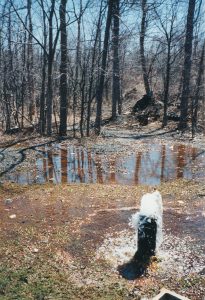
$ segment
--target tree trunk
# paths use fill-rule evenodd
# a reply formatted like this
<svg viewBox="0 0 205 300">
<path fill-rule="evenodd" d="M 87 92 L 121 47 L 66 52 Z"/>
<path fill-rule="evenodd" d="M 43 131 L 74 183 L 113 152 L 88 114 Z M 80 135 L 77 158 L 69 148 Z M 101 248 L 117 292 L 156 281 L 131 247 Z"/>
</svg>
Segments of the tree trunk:
<svg viewBox="0 0 205 300">
<path fill-rule="evenodd" d="M 167 58 L 166 69 L 165 85 L 164 94 L 164 108 L 163 117 L 163 121 L 162 125 L 163 127 L 167 125 L 167 116 L 168 100 L 169 94 L 170 76 L 170 71 L 171 67 L 170 63 L 171 57 L 171 42 L 169 39 L 168 44 Z"/>
<path fill-rule="evenodd" d="M 45 134 L 46 123 L 45 108 L 45 100 L 46 102 L 45 95 L 45 91 L 46 77 L 46 73 L 47 55 L 46 51 L 47 39 L 46 20 L 46 13 L 45 13 L 43 0 L 41 0 L 41 3 L 43 15 L 43 35 L 44 39 L 43 44 L 43 57 L 42 76 L 41 90 L 40 101 L 40 120 L 39 125 L 40 132 L 41 134 Z"/>
<path fill-rule="evenodd" d="M 106 24 L 104 40 L 103 47 L 102 61 L 99 82 L 97 89 L 96 96 L 97 108 L 95 124 L 95 131 L 97 135 L 99 135 L 101 127 L 102 109 L 103 93 L 105 76 L 108 47 L 109 38 L 111 23 L 112 18 L 113 0 L 109 0 L 108 4 L 108 8 Z"/>
<path fill-rule="evenodd" d="M 61 136 L 65 136 L 67 131 L 67 107 L 68 103 L 67 94 L 67 46 L 67 40 L 66 19 L 66 8 L 67 0 L 61 0 L 60 11 L 60 19 L 61 39 L 61 46 L 60 44 L 61 50 L 61 55 L 60 76 L 60 120 L 59 135 Z"/>
<path fill-rule="evenodd" d="M 52 0 L 52 2 L 49 15 L 49 44 L 48 63 L 48 75 L 47 94 L 47 104 L 46 102 L 47 108 L 46 112 L 47 114 L 47 134 L 49 137 L 52 133 L 52 122 L 53 102 L 53 90 L 52 83 L 53 63 L 53 18 L 55 7 L 55 0 Z"/>
<path fill-rule="evenodd" d="M 35 109 L 34 98 L 34 89 L 33 70 L 33 48 L 32 44 L 33 40 L 32 36 L 33 32 L 32 16 L 31 11 L 32 0 L 27 0 L 28 20 L 28 25 L 29 31 L 28 38 L 27 57 L 27 68 L 28 84 L 28 88 L 29 108 L 29 119 L 32 123 Z"/>
<path fill-rule="evenodd" d="M 82 138 L 84 136 L 83 127 L 84 115 L 85 109 L 86 95 L 85 91 L 86 81 L 86 69 L 87 65 L 86 67 L 85 57 L 84 59 L 83 68 L 81 84 L 81 106 L 80 123 L 80 133 Z"/>
<path fill-rule="evenodd" d="M 194 25 L 194 15 L 196 0 L 189 0 L 189 4 L 187 18 L 186 31 L 186 35 L 184 49 L 184 64 L 182 72 L 182 76 L 183 80 L 182 85 L 182 92 L 181 99 L 180 112 L 180 116 L 179 129 L 182 130 L 187 128 L 188 116 L 188 107 L 190 91 L 190 79 L 192 60 L 191 62 L 192 52 L 193 33 Z"/>
<path fill-rule="evenodd" d="M 21 86 L 21 129 L 25 128 L 24 127 L 24 120 L 25 104 L 25 99 L 26 83 L 26 77 L 24 73 L 25 69 L 26 61 L 26 45 L 27 33 L 25 30 L 24 37 L 24 43 L 22 57 L 23 70 L 23 74 Z"/>
<path fill-rule="evenodd" d="M 203 83 L 202 83 L 204 71 L 204 64 L 205 46 L 205 41 L 204 41 L 201 54 L 198 70 L 198 73 L 196 85 L 196 90 L 193 101 L 192 108 L 192 137 L 194 137 L 195 131 L 197 126 L 198 118 L 198 111 L 199 105 L 200 93 L 202 86 Z"/>
<path fill-rule="evenodd" d="M 6 125 L 6 132 L 8 132 L 10 130 L 11 126 L 11 118 L 10 101 L 7 90 L 9 89 L 7 89 L 6 74 L 6 65 L 4 68 L 4 77 L 3 92 L 5 104 L 5 109 L 6 113 L 5 117 Z"/>
<path fill-rule="evenodd" d="M 91 109 L 91 105 L 93 98 L 93 94 L 94 76 L 94 71 L 96 59 L 97 53 L 97 44 L 99 39 L 100 33 L 101 22 L 102 16 L 102 0 L 101 3 L 99 12 L 99 16 L 97 24 L 96 32 L 93 49 L 91 66 L 90 75 L 89 87 L 88 94 L 88 101 L 87 114 L 87 118 L 86 133 L 88 137 L 90 134 L 90 125 Z"/>
<path fill-rule="evenodd" d="M 75 65 L 74 80 L 73 99 L 73 136 L 75 139 L 76 135 L 76 127 L 75 129 L 76 123 L 76 112 L 78 96 L 79 89 L 78 91 L 79 85 L 79 75 L 80 57 L 80 53 L 81 39 L 80 41 L 81 35 L 81 28 L 82 10 L 82 0 L 80 2 L 80 14 L 78 18 L 77 25 L 77 43 L 76 48 Z"/>
<path fill-rule="evenodd" d="M 41 93 L 40 98 L 40 123 L 39 121 L 40 127 L 39 125 L 40 132 L 41 134 L 45 134 L 46 121 L 45 114 L 45 91 L 46 73 L 46 68 L 47 58 L 44 52 L 43 54 L 43 58 L 42 75 Z"/>
<path fill-rule="evenodd" d="M 120 0 L 116 0 L 114 1 L 113 10 L 113 35 L 112 39 L 113 45 L 113 76 L 112 81 L 113 79 L 112 94 L 112 120 L 116 119 L 117 115 L 117 107 L 120 102 L 120 78 L 119 59 L 119 26 L 120 10 L 119 5 Z"/>
<path fill-rule="evenodd" d="M 142 5 L 141 3 L 142 9 L 142 16 L 140 34 L 140 56 L 141 64 L 142 68 L 144 85 L 146 93 L 146 95 L 150 96 L 151 94 L 151 90 L 150 88 L 148 75 L 146 63 L 145 52 L 144 47 L 144 43 L 146 30 L 146 26 L 147 8 L 147 0 L 142 0 Z"/>
</svg>

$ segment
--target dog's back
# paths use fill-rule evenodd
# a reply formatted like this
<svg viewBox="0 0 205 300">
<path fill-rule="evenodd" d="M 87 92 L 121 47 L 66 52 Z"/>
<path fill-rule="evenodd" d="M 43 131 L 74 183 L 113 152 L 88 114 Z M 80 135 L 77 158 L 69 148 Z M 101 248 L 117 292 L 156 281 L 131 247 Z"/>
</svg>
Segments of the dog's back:
<svg viewBox="0 0 205 300">
<path fill-rule="evenodd" d="M 141 200 L 140 214 L 156 218 L 161 217 L 163 211 L 162 202 L 162 198 L 160 193 L 158 192 L 160 191 L 155 191 L 152 193 L 148 193 L 143 196 Z"/>
</svg>

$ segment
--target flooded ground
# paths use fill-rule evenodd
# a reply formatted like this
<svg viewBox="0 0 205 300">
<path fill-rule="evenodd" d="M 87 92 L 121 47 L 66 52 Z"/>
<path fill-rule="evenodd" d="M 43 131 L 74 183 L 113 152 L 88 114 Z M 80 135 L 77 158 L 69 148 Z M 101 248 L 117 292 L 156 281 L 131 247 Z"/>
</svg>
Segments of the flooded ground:
<svg viewBox="0 0 205 300">
<path fill-rule="evenodd" d="M 205 179 L 205 153 L 199 149 L 181 144 L 169 145 L 171 144 L 148 143 L 142 142 L 138 151 L 123 151 L 123 147 L 121 148 L 115 146 L 111 147 L 92 147 L 91 149 L 81 146 L 76 146 L 55 144 L 50 146 L 40 147 L 36 149 L 38 152 L 32 169 L 21 169 L 21 162 L 18 166 L 18 169 L 11 173 L 6 174 L 5 178 L 14 182 L 22 184 L 43 183 L 50 181 L 57 183 L 92 183 L 137 185 L 135 184 L 157 185 L 165 181 L 182 178 L 189 179 Z"/>
<path fill-rule="evenodd" d="M 132 135 L 115 131 L 106 137 L 91 141 L 61 141 L 27 140 L 20 144 L 16 143 L 12 146 L 5 147 L 0 150 L 0 227 L 0 299 L 4 300 L 17 299 L 21 300 L 36 299 L 59 299 L 112 300 L 150 299 L 158 293 L 161 287 L 166 287 L 194 300 L 202 300 L 205 293 L 205 234 L 205 155 L 203 147 L 199 148 L 197 143 L 186 144 L 172 138 L 165 139 L 140 136 L 133 132 Z M 162 195 L 164 208 L 163 221 L 164 241 L 157 254 L 157 259 L 152 263 L 143 277 L 135 280 L 124 280 L 117 269 L 132 258 L 136 250 L 136 232 L 128 225 L 132 214 L 139 210 L 140 200 L 143 194 L 152 190 L 152 185 L 157 185 Z"/>
</svg>

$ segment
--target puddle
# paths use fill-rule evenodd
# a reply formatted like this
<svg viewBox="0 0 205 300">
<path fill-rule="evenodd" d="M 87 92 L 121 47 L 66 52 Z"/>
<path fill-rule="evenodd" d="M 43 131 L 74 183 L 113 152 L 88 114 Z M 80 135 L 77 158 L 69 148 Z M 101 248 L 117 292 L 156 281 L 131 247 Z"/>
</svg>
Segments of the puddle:
<svg viewBox="0 0 205 300">
<path fill-rule="evenodd" d="M 182 239 L 181 238 L 171 234 L 166 234 L 161 249 L 157 252 L 158 262 L 158 272 L 162 274 L 167 276 L 167 268 L 172 269 L 172 276 L 174 272 L 178 276 L 188 275 L 192 273 L 199 273 L 203 271 L 204 265 L 205 260 L 204 249 L 201 245 L 191 245 L 195 242 L 191 237 L 187 236 Z M 114 268 L 122 264 L 129 262 L 133 257 L 135 253 L 137 248 L 137 244 L 136 237 L 128 231 L 124 230 L 124 231 L 119 232 L 117 236 L 107 235 L 101 245 L 98 249 L 96 255 L 96 259 L 104 259 Z"/>
<path fill-rule="evenodd" d="M 143 150 L 133 153 L 126 153 L 117 151 L 110 151 L 109 147 L 104 149 L 93 148 L 89 150 L 81 146 L 63 146 L 56 144 L 50 148 L 46 147 L 40 149 L 42 154 L 39 153 L 36 159 L 35 167 L 33 171 L 17 170 L 4 176 L 5 178 L 21 184 L 44 183 L 50 181 L 56 183 L 60 183 L 64 182 L 71 183 L 92 183 L 137 185 L 135 184 L 157 185 L 164 181 L 181 178 L 190 179 L 201 179 L 205 177 L 205 155 L 201 150 L 183 145 L 178 145 L 144 144 Z"/>
</svg>

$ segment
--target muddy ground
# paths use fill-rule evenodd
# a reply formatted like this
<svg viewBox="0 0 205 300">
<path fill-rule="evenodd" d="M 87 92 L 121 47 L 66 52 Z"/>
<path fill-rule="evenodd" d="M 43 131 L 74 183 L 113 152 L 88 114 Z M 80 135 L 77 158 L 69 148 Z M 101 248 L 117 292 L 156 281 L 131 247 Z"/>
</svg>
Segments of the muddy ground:
<svg viewBox="0 0 205 300">
<path fill-rule="evenodd" d="M 173 152 L 172 163 L 174 169 L 184 169 L 188 159 L 193 162 L 187 166 L 193 174 L 186 176 L 180 176 L 189 179 L 204 178 L 205 174 L 205 142 L 204 135 L 197 135 L 193 140 L 189 132 L 182 134 L 176 130 L 173 123 L 165 129 L 161 129 L 161 124 L 156 122 L 152 123 L 145 127 L 140 127 L 131 120 L 125 118 L 118 123 L 105 125 L 99 137 L 82 138 L 72 139 L 72 132 L 66 139 L 60 139 L 56 136 L 49 138 L 41 137 L 36 134 L 25 136 L 23 132 L 16 136 L 10 136 L 0 135 L 1 140 L 0 145 L 0 180 L 17 182 L 22 184 L 41 183 L 51 181 L 59 183 L 59 182 L 110 183 L 114 181 L 118 184 L 135 184 L 142 183 L 150 184 L 152 180 L 137 180 L 140 178 L 133 178 L 132 182 L 127 180 L 126 176 L 120 180 L 116 180 L 118 173 L 135 172 L 134 167 L 125 166 L 129 157 L 132 161 L 136 159 L 136 169 L 138 169 L 143 160 L 152 160 L 156 163 L 164 165 L 164 170 L 169 164 L 170 157 L 169 152 Z M 101 174 L 103 169 L 108 163 L 110 170 L 107 171 L 114 174 L 114 168 L 118 168 L 112 178 L 104 180 L 102 177 L 108 177 L 108 174 Z M 95 170 L 97 178 L 83 179 L 83 172 L 91 173 L 90 167 Z M 67 175 L 67 163 L 71 168 L 79 170 L 71 170 L 71 174 Z M 156 162 L 154 151 L 160 153 L 159 161 Z M 81 164 L 87 164 L 88 170 L 81 170 Z M 169 174 L 164 180 L 174 179 L 173 174 Z M 154 180 L 151 184 L 157 184 L 162 180 Z M 147 153 L 147 157 L 142 157 L 142 153 Z M 139 173 L 138 176 L 144 177 L 146 175 Z M 146 165 L 143 171 L 147 172 Z M 72 177 L 76 177 L 67 179 L 68 176 Z M 58 173 L 63 173 L 60 177 Z M 153 169 L 157 166 L 152 165 Z M 178 171 L 184 173 L 184 170 Z M 136 158 L 132 158 L 135 154 Z"/>
<path fill-rule="evenodd" d="M 51 140 L 34 136 L 29 138 L 22 136 L 16 138 L 4 136 L 1 142 L 1 154 L 0 215 L 0 299 L 150 299 L 158 293 L 162 287 L 166 287 L 194 300 L 202 300 L 205 293 L 205 247 L 205 205 L 205 188 L 203 178 L 199 180 L 175 179 L 161 183 L 158 188 L 162 195 L 164 208 L 164 241 L 156 256 L 143 277 L 131 280 L 124 279 L 118 272 L 119 266 L 129 261 L 136 252 L 135 233 L 129 224 L 130 217 L 139 209 L 140 199 L 143 194 L 152 190 L 153 186 L 146 185 L 90 184 L 53 184 L 52 180 L 45 184 L 19 185 L 6 179 L 5 175 L 22 168 L 32 171 L 35 164 L 35 158 L 46 142 L 53 144 Z M 182 136 L 170 127 L 165 131 L 160 129 L 155 123 L 145 130 L 127 127 L 126 131 L 119 126 L 105 126 L 99 138 L 60 141 L 61 145 L 80 145 L 111 153 L 133 151 L 144 148 L 141 142 L 146 139 L 151 143 L 166 143 L 171 145 L 176 142 L 190 145 L 199 148 L 203 153 L 205 145 L 203 136 L 198 136 L 192 141 L 189 135 Z"/>
</svg>

